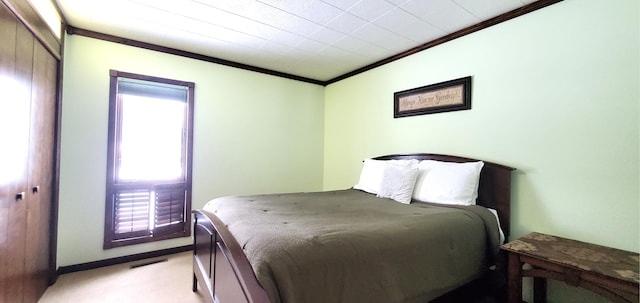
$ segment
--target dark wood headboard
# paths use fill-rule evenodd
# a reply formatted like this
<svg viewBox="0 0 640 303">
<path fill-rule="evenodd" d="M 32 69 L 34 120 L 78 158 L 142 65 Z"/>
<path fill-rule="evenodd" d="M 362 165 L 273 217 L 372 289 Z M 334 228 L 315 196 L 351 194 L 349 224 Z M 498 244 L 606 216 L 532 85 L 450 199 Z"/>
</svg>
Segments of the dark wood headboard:
<svg viewBox="0 0 640 303">
<path fill-rule="evenodd" d="M 498 213 L 501 227 L 505 235 L 505 239 L 509 239 L 510 229 L 510 213 L 511 191 L 511 174 L 514 168 L 482 160 L 455 156 L 448 155 L 421 153 L 413 154 L 399 154 L 385 155 L 373 158 L 377 160 L 413 159 L 420 160 L 432 160 L 461 163 L 468 162 L 483 161 L 484 165 L 480 175 L 477 204 L 489 208 L 495 209 Z"/>
</svg>

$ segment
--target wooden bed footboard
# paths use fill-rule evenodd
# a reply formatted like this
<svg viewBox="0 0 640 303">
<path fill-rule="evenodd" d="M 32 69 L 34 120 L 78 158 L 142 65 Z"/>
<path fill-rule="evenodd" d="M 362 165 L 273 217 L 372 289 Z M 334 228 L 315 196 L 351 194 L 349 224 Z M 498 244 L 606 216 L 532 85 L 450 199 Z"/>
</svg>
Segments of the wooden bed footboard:
<svg viewBox="0 0 640 303">
<path fill-rule="evenodd" d="M 207 303 L 224 302 L 270 303 L 270 301 L 265 290 L 259 284 L 251 266 L 238 243 L 232 236 L 224 224 L 214 214 L 199 210 L 193 210 L 195 219 L 194 226 L 193 283 L 193 292 L 197 291 L 199 286 Z"/>
</svg>

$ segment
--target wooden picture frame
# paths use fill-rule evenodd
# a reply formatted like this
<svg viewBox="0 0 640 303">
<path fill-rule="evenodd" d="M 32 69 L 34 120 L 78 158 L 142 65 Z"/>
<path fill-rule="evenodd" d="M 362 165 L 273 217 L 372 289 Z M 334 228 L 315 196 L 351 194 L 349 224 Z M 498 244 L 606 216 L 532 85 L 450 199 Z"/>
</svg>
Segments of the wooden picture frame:
<svg viewBox="0 0 640 303">
<path fill-rule="evenodd" d="M 445 112 L 471 109 L 471 76 L 447 81 L 394 93 L 394 118 Z"/>
</svg>

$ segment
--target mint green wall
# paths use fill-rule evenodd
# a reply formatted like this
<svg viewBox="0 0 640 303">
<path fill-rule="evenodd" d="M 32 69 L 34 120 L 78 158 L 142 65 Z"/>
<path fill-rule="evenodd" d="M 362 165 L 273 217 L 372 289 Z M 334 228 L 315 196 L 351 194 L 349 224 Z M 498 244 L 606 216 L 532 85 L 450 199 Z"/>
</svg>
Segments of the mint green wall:
<svg viewBox="0 0 640 303">
<path fill-rule="evenodd" d="M 187 238 L 106 250 L 102 250 L 105 198 L 109 69 L 195 82 L 195 107 L 193 185 L 193 208 L 200 208 L 210 199 L 223 195 L 297 191 L 322 190 L 323 134 L 323 87 L 185 58 L 73 35 L 66 37 L 65 48 L 62 121 L 61 172 L 58 241 L 58 266 L 65 266 L 153 250 L 191 244 L 191 239 Z"/>
<path fill-rule="evenodd" d="M 639 40 L 639 4 L 637 0 L 606 1 L 602 0 L 568 0 L 458 39 L 328 86 L 325 91 L 325 157 L 324 186 L 325 190 L 352 186 L 356 183 L 363 158 L 390 153 L 425 152 L 452 154 L 488 160 L 517 168 L 513 175 L 512 200 L 512 235 L 518 237 L 532 231 L 539 231 L 634 251 L 640 251 L 639 200 L 639 145 L 640 55 Z M 472 110 L 393 119 L 393 92 L 472 75 Z M 593 294 L 579 291 L 566 298 L 569 288 L 553 282 L 550 286 L 550 302 L 579 302 L 600 301 Z"/>
</svg>

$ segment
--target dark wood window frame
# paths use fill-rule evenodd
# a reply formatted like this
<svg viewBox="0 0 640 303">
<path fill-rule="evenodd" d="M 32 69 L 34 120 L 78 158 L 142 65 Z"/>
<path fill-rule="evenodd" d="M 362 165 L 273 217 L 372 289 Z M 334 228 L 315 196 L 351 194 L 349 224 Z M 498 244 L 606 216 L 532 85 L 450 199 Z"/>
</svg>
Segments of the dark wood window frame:
<svg viewBox="0 0 640 303">
<path fill-rule="evenodd" d="M 192 157 L 193 135 L 194 83 L 112 70 L 110 70 L 109 121 L 105 220 L 104 249 L 108 249 L 122 246 L 190 236 L 191 228 Z M 181 160 L 182 174 L 180 178 L 169 180 L 122 180 L 118 179 L 120 164 L 119 140 L 121 133 L 122 98 L 119 92 L 119 79 L 144 83 L 173 86 L 184 88 L 186 93 L 184 98 L 186 103 L 185 120 L 183 127 L 182 152 Z M 138 217 L 132 212 L 123 214 L 124 207 L 132 206 L 140 204 L 147 208 L 153 208 L 152 215 L 147 219 Z M 133 224 L 142 222 L 147 220 L 148 228 L 132 228 L 126 232 L 120 227 L 124 221 Z"/>
</svg>

